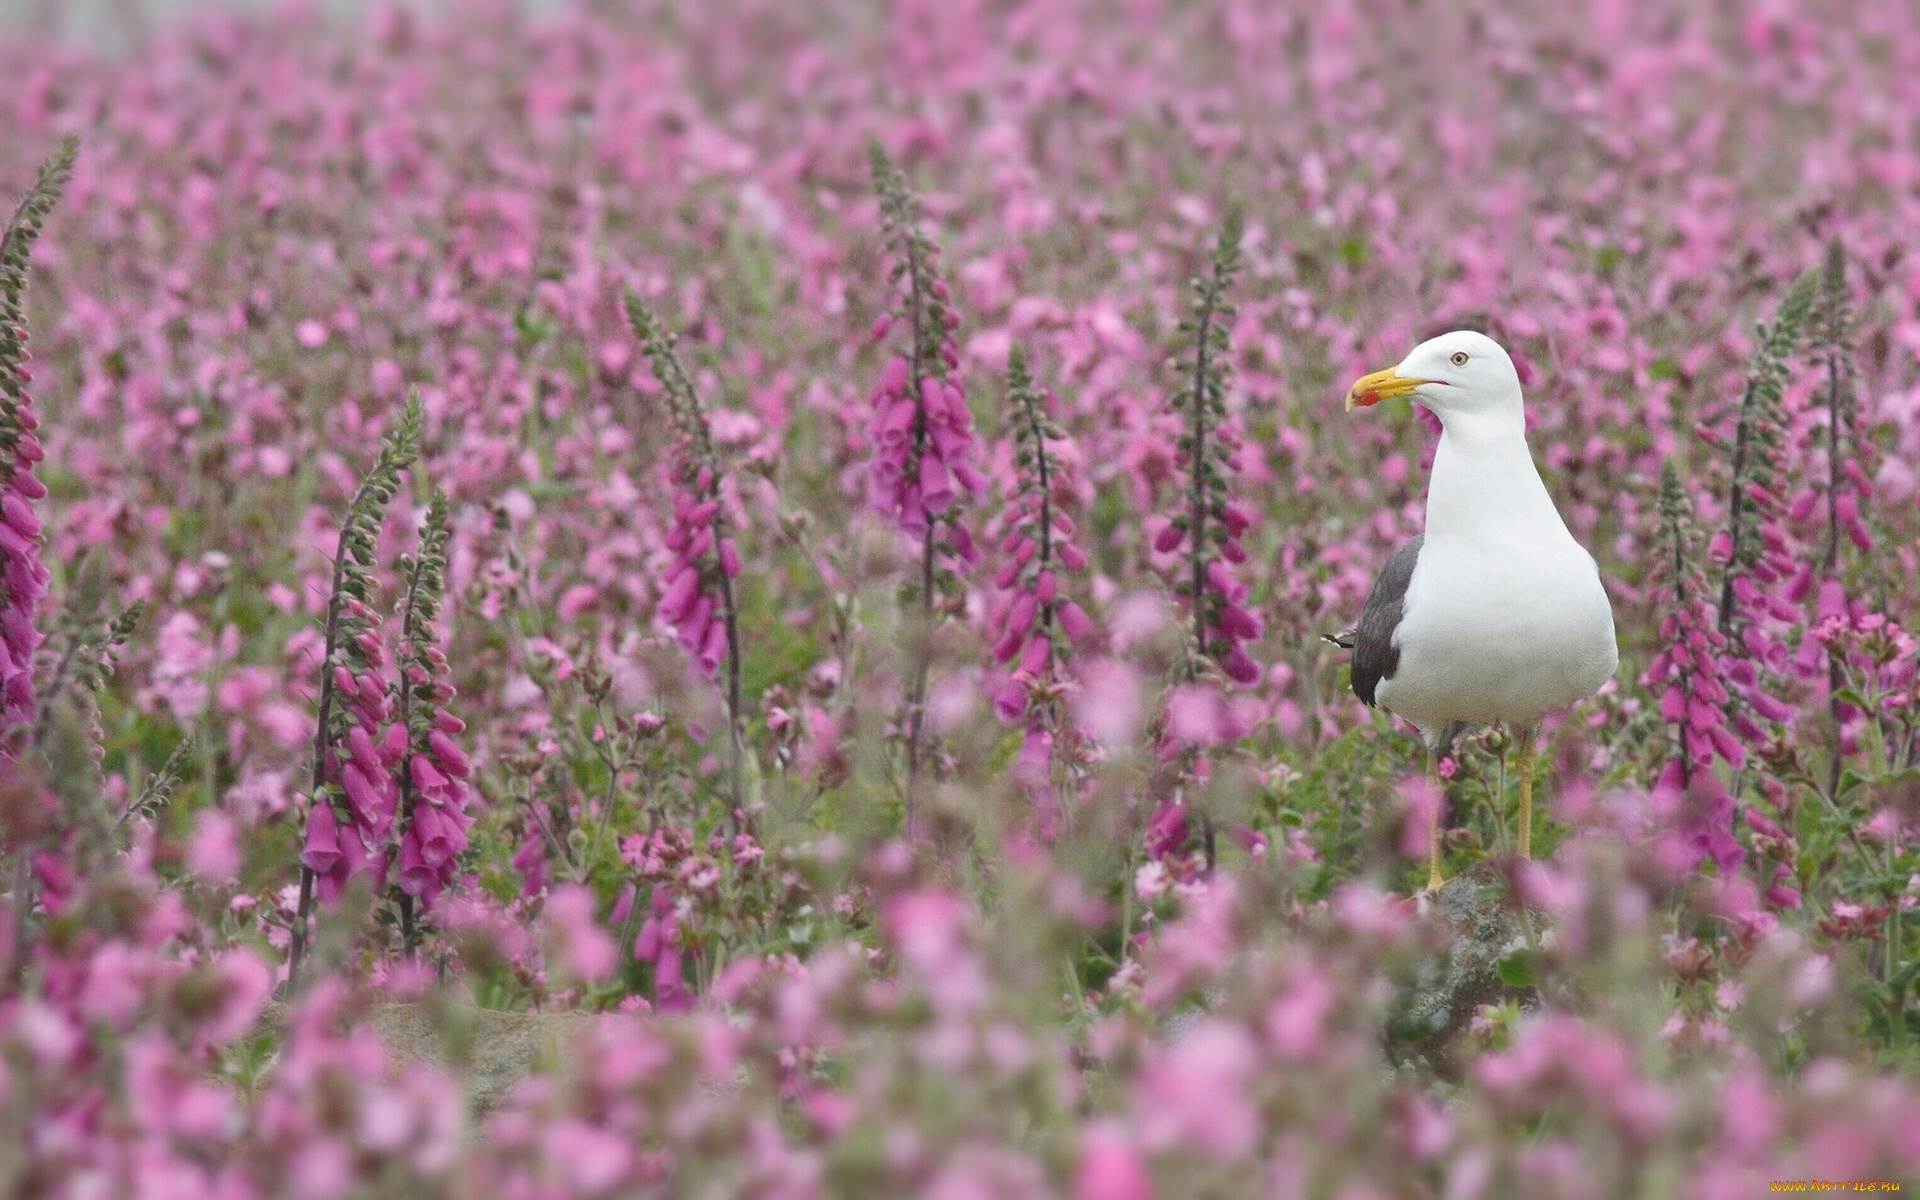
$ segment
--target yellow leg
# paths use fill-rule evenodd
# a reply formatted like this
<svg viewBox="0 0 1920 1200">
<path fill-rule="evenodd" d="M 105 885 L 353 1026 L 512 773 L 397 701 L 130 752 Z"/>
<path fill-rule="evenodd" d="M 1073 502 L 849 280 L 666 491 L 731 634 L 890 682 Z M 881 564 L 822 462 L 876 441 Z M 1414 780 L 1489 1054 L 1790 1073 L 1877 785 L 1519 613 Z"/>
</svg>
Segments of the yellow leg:
<svg viewBox="0 0 1920 1200">
<path fill-rule="evenodd" d="M 1521 730 L 1521 743 L 1517 766 L 1519 778 L 1518 852 L 1521 859 L 1531 859 L 1532 805 L 1532 791 L 1535 762 L 1535 731 L 1531 726 Z"/>
<path fill-rule="evenodd" d="M 1442 801 L 1431 810 L 1429 817 L 1429 879 L 1425 890 L 1429 894 L 1437 892 L 1445 883 L 1441 871 L 1441 847 L 1440 812 L 1444 804 L 1445 791 L 1444 784 L 1437 771 L 1437 762 L 1433 754 L 1429 754 L 1428 769 L 1429 782 Z"/>
</svg>

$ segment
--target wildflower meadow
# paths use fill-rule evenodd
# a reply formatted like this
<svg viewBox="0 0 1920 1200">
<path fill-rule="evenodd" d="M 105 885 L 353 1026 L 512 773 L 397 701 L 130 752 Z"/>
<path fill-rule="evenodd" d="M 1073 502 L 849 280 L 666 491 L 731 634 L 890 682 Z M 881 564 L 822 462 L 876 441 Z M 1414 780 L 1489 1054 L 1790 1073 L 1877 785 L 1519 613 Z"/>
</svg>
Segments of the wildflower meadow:
<svg viewBox="0 0 1920 1200">
<path fill-rule="evenodd" d="M 1920 1187 L 1920 19 L 1910 4 L 1438 0 L 587 0 L 531 15 L 502 0 L 189 12 L 109 53 L 16 33 L 0 49 L 0 1195 L 25 1197 L 1026 1198 L 1744 1197 L 1823 1184 Z M 1421 530 L 1438 421 L 1403 398 L 1345 412 L 1349 384 L 1458 327 L 1504 344 L 1525 385 L 1530 445 L 1559 512 L 1600 565 L 1621 647 L 1616 677 L 1541 729 L 1471 728 L 1430 775 L 1417 732 L 1353 697 L 1343 634 L 1393 548 Z M 1517 855 L 1521 763 L 1533 764 L 1532 860 Z M 1446 886 L 1424 892 L 1435 810 Z"/>
</svg>

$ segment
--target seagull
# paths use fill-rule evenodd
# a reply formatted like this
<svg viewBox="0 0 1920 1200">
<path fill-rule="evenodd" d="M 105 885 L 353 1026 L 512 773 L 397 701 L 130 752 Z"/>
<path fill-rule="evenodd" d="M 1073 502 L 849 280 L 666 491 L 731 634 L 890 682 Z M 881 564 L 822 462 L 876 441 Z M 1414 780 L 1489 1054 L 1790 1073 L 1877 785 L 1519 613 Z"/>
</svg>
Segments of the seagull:
<svg viewBox="0 0 1920 1200">
<path fill-rule="evenodd" d="M 1505 348 L 1479 332 L 1455 331 L 1421 343 L 1396 366 L 1354 382 L 1345 402 L 1348 411 L 1407 396 L 1436 415 L 1444 428 L 1432 465 L 1424 531 L 1395 550 L 1370 589 L 1356 628 L 1334 641 L 1352 649 L 1352 688 L 1364 704 L 1386 708 L 1422 731 L 1431 770 L 1464 726 L 1502 721 L 1520 731 L 1518 854 L 1530 859 L 1535 726 L 1543 714 L 1592 696 L 1615 674 L 1618 658 L 1611 607 L 1594 558 L 1572 537 L 1545 487 L 1526 442 L 1523 397 L 1517 372 Z M 1442 886 L 1437 807 L 1430 820 L 1428 893 Z"/>
</svg>

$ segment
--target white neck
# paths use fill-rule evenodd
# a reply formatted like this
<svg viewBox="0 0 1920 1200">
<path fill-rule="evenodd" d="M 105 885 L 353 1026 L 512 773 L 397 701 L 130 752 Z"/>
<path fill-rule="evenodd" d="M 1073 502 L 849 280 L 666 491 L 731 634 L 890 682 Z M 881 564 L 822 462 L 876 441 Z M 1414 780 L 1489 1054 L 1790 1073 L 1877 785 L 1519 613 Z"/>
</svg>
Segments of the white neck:
<svg viewBox="0 0 1920 1200">
<path fill-rule="evenodd" d="M 1426 534 L 1430 542 L 1463 539 L 1482 543 L 1515 540 L 1534 542 L 1555 531 L 1564 539 L 1570 536 L 1538 472 L 1525 440 L 1523 422 L 1477 419 L 1458 413 L 1443 419 L 1444 431 L 1435 455 L 1427 507 Z"/>
</svg>

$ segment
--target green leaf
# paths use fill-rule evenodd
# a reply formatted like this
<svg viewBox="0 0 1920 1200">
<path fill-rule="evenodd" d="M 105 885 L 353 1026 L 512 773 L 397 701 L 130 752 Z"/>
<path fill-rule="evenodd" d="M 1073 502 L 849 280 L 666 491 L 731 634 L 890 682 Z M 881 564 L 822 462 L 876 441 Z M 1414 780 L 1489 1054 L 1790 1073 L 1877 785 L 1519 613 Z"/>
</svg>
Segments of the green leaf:
<svg viewBox="0 0 1920 1200">
<path fill-rule="evenodd" d="M 1874 711 L 1875 707 L 1857 688 L 1846 686 L 1831 693 L 1833 699 L 1847 704 L 1866 712 Z"/>
<path fill-rule="evenodd" d="M 522 341 L 530 346 L 537 345 L 551 339 L 558 332 L 555 323 L 533 310 L 532 306 L 522 307 L 515 317 L 515 328 Z"/>
<path fill-rule="evenodd" d="M 1528 988 L 1537 986 L 1539 981 L 1536 969 L 1534 952 L 1522 949 L 1514 951 L 1496 961 L 1495 968 L 1502 981 L 1511 988 Z"/>
<path fill-rule="evenodd" d="M 1890 1031 L 1890 1011 L 1887 1001 L 1887 995 L 1878 981 L 1866 978 L 1856 992 L 1856 997 L 1869 1016 L 1869 1028 L 1876 1033 L 1883 1035 Z"/>
</svg>

